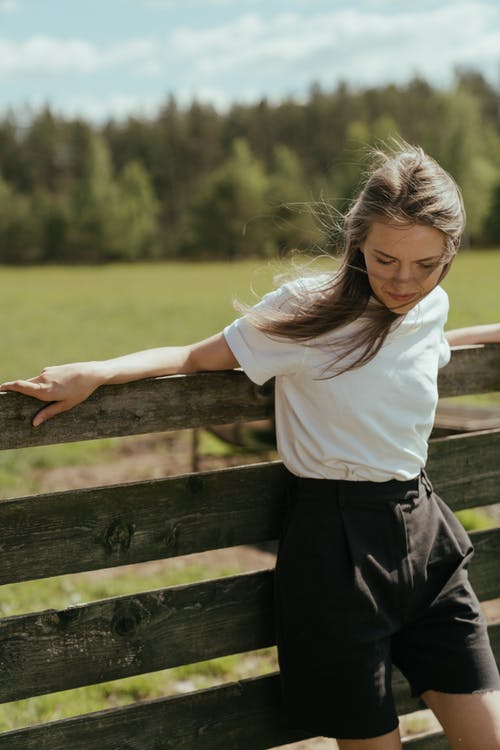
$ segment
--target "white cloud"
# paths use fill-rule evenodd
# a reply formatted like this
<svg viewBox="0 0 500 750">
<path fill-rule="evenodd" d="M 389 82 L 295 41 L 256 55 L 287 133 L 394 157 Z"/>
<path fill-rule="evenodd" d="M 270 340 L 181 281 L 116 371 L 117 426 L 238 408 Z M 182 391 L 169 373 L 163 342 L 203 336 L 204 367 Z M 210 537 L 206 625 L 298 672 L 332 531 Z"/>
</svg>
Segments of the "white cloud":
<svg viewBox="0 0 500 750">
<path fill-rule="evenodd" d="M 241 7 L 242 4 L 251 5 L 260 3 L 263 0 L 204 0 L 204 6 L 228 6 Z M 178 4 L 179 0 L 139 0 L 139 3 L 154 8 L 175 8 L 176 4 Z M 184 0 L 184 6 L 191 4 L 192 5 L 200 5 L 199 0 Z"/>
<path fill-rule="evenodd" d="M 110 44 L 101 48 L 85 40 L 75 39 L 62 40 L 44 36 L 35 36 L 27 40 L 19 43 L 0 38 L 0 74 L 23 73 L 37 73 L 35 74 L 74 72 L 93 73 L 103 69 L 119 66 L 127 63 L 148 62 L 155 58 L 156 42 L 148 39 L 138 39 Z"/>
<path fill-rule="evenodd" d="M 144 4 L 150 7 L 160 7 L 171 8 L 175 6 L 176 0 L 139 0 L 139 4 Z"/>
<path fill-rule="evenodd" d="M 241 7 L 242 4 L 251 5 L 257 4 L 262 0 L 208 0 L 208 4 L 211 4 L 217 6 L 226 6 Z"/>
<path fill-rule="evenodd" d="M 156 60 L 150 59 L 145 62 L 139 69 L 139 72 L 143 75 L 147 77 L 158 77 L 163 73 L 163 69 L 160 63 Z"/>
<path fill-rule="evenodd" d="M 500 9 L 484 1 L 441 4 L 423 11 L 405 6 L 387 15 L 383 11 L 339 8 L 322 13 L 282 13 L 268 19 L 248 14 L 226 24 L 206 29 L 179 28 L 170 35 L 168 43 L 172 58 L 188 60 L 194 77 L 207 81 L 221 75 L 245 71 L 257 76 L 271 77 L 277 73 L 300 76 L 301 81 L 342 78 L 359 83 L 375 83 L 384 80 L 400 80 L 418 71 L 441 83 L 449 74 L 453 65 L 459 62 L 477 65 L 479 61 L 493 72 L 498 64 L 500 45 Z"/>
<path fill-rule="evenodd" d="M 20 10 L 20 6 L 18 0 L 0 0 L 0 13 L 10 14 L 18 12 Z"/>
<path fill-rule="evenodd" d="M 144 38 L 134 38 L 138 27 L 128 26 L 132 38 L 119 38 L 127 26 L 117 23 L 115 42 L 96 42 L 92 38 L 64 37 L 28 33 L 22 42 L 8 38 L 0 23 L 0 93 L 5 101 L 10 87 L 11 103 L 25 101 L 38 107 L 41 88 L 53 107 L 67 114 L 79 114 L 98 121 L 110 116 L 122 118 L 130 111 L 153 113 L 171 91 L 180 103 L 188 104 L 195 98 L 212 104 L 224 111 L 235 101 L 246 104 L 263 96 L 274 102 L 286 96 L 305 97 L 312 80 L 331 89 L 340 78 L 355 85 L 378 85 L 387 82 L 403 82 L 418 72 L 435 85 L 448 84 L 455 64 L 470 65 L 497 81 L 500 58 L 500 5 L 497 0 L 421 0 L 416 4 L 397 3 L 392 0 L 323 0 L 205 0 L 182 0 L 184 24 L 172 25 L 179 16 L 172 12 L 162 28 L 159 24 Z M 105 85 L 126 93 L 88 99 L 78 93 L 85 75 L 85 89 L 91 92 L 102 91 Z M 0 0 L 0 15 L 26 8 L 22 0 Z M 175 8 L 179 0 L 136 0 L 136 5 Z M 54 94 L 54 80 L 42 81 L 49 76 L 58 75 L 57 89 L 74 94 L 69 100 L 66 93 Z M 227 11 L 214 6 L 227 6 Z"/>
</svg>

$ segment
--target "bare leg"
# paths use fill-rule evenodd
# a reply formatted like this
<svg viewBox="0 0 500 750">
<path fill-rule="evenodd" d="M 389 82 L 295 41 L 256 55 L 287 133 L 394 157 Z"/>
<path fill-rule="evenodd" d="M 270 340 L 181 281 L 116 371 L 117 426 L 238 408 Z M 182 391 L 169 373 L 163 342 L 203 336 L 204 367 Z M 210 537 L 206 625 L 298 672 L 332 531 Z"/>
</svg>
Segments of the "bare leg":
<svg viewBox="0 0 500 750">
<path fill-rule="evenodd" d="M 355 740 L 345 739 L 337 739 L 339 750 L 401 750 L 402 747 L 401 742 L 399 729 L 397 728 L 393 731 L 375 738 Z"/>
<path fill-rule="evenodd" d="M 421 698 L 434 713 L 441 724 L 453 750 L 500 750 L 500 690 L 470 694 L 452 694 L 430 690 L 423 693 Z"/>
</svg>

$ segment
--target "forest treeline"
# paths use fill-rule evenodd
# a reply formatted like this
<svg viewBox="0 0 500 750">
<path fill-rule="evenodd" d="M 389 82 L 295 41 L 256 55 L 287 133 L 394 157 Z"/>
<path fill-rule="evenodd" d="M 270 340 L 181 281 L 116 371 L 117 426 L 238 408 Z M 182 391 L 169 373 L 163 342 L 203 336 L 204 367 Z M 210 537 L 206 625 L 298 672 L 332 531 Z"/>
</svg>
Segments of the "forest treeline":
<svg viewBox="0 0 500 750">
<path fill-rule="evenodd" d="M 13 264 L 44 263 L 91 263 L 156 259 L 232 259 L 274 255 L 293 248 L 327 247 L 336 241 L 333 229 L 336 210 L 344 210 L 358 185 L 368 144 L 376 144 L 397 135 L 421 145 L 455 177 L 463 191 L 468 217 L 465 245 L 500 245 L 500 92 L 477 71 L 457 70 L 453 86 L 442 91 L 419 77 L 401 86 L 354 89 L 341 82 L 330 92 L 313 85 L 305 101 L 287 100 L 273 104 L 266 100 L 250 105 L 236 105 L 224 114 L 199 102 L 182 109 L 171 96 L 153 119 L 134 116 L 122 122 L 111 121 L 99 127 L 81 119 L 65 119 L 47 108 L 30 114 L 10 112 L 0 120 L 0 262 Z"/>
</svg>

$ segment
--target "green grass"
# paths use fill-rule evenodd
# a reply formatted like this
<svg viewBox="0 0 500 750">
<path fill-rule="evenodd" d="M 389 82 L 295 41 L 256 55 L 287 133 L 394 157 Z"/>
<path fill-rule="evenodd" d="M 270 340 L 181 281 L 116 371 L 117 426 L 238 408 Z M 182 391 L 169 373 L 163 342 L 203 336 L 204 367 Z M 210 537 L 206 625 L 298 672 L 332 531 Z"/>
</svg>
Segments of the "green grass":
<svg viewBox="0 0 500 750">
<path fill-rule="evenodd" d="M 221 329 L 236 316 L 231 302 L 234 296 L 251 303 L 273 286 L 273 276 L 287 269 L 283 262 L 247 261 L 235 263 L 210 263 L 196 264 L 164 263 L 91 267 L 0 268 L 2 291 L 0 298 L 3 352 L 0 380 L 37 375 L 45 365 L 81 360 L 105 358 L 148 347 L 186 343 L 208 336 Z M 444 283 L 451 301 L 448 328 L 500 320 L 498 281 L 500 277 L 500 250 L 473 250 L 460 253 Z M 0 498 L 37 491 L 36 471 L 44 467 L 89 463 L 113 458 L 116 440 L 4 452 L 0 454 Z M 468 402 L 500 402 L 500 394 L 463 397 Z"/>
<path fill-rule="evenodd" d="M 257 260 L 245 263 L 120 265 L 91 268 L 1 268 L 2 293 L 0 299 L 3 352 L 0 380 L 36 375 L 47 364 L 108 357 L 148 347 L 186 343 L 211 335 L 233 319 L 232 296 L 251 302 L 272 287 L 272 277 L 284 267 Z M 17 702 L 0 708 L 0 730 L 114 706 L 142 698 L 152 698 L 272 670 L 276 667 L 273 648 L 244 656 L 232 656 L 199 664 Z M 92 600 L 196 580 L 232 572 L 192 566 L 155 575 L 123 572 L 112 578 L 85 574 L 3 586 L 0 613 L 5 616 L 52 608 L 60 608 Z M 444 284 L 451 298 L 449 328 L 499 320 L 498 283 L 500 276 L 500 251 L 472 251 L 459 256 Z M 0 454 L 0 483 L 4 497 L 37 491 L 35 473 L 44 468 L 101 461 L 114 456 L 116 441 L 109 440 L 5 452 Z M 222 450 L 214 437 L 203 435 L 202 450 Z M 477 523 L 477 519 L 463 516 L 464 523 Z"/>
<path fill-rule="evenodd" d="M 192 265 L 175 263 L 126 265 L 94 267 L 1 268 L 2 292 L 0 299 L 3 352 L 1 374 L 2 379 L 36 375 L 43 366 L 70 361 L 105 358 L 148 347 L 186 343 L 214 334 L 235 317 L 232 305 L 233 296 L 241 296 L 250 302 L 252 298 L 250 287 L 254 284 L 259 295 L 270 288 L 273 269 L 268 263 L 221 263 Z"/>
<path fill-rule="evenodd" d="M 92 267 L 0 268 L 1 289 L 0 304 L 3 355 L 0 376 L 2 380 L 35 375 L 48 364 L 108 357 L 148 347 L 188 343 L 220 330 L 235 317 L 231 299 L 236 296 L 250 303 L 271 288 L 273 275 L 284 270 L 285 265 L 263 261 L 247 261 L 236 263 L 191 264 L 169 263 Z M 460 254 L 444 284 L 451 298 L 449 328 L 499 320 L 498 281 L 500 274 L 500 251 L 475 251 Z"/>
<path fill-rule="evenodd" d="M 450 310 L 447 328 L 458 328 L 476 324 L 485 324 L 495 322 L 500 322 L 500 299 L 498 291 L 498 281 L 500 270 L 500 250 L 494 250 L 472 251 L 463 251 L 456 259 L 448 276 L 442 284 L 450 296 Z M 454 399 L 455 403 L 490 404 L 500 405 L 500 393 L 459 397 Z"/>
<path fill-rule="evenodd" d="M 190 264 L 170 263 L 160 264 L 112 265 L 97 267 L 0 268 L 2 291 L 0 298 L 3 352 L 0 373 L 0 381 L 37 375 L 44 366 L 72 361 L 105 358 L 149 347 L 187 343 L 206 337 L 221 329 L 235 317 L 232 300 L 236 296 L 249 303 L 255 298 L 251 287 L 260 296 L 271 287 L 273 274 L 280 270 L 280 265 L 262 261 L 239 263 Z M 116 440 L 0 452 L 0 497 L 14 497 L 38 490 L 36 475 L 39 469 L 57 466 L 87 464 L 113 458 Z"/>
<path fill-rule="evenodd" d="M 478 324 L 482 324 L 500 321 L 500 302 L 498 290 L 498 280 L 500 272 L 500 250 L 477 250 L 461 251 L 454 262 L 450 272 L 442 284 L 450 296 L 450 310 L 448 324 L 448 328 L 455 328 Z"/>
<path fill-rule="evenodd" d="M 234 296 L 251 303 L 273 286 L 273 275 L 286 270 L 286 263 L 265 261 L 247 261 L 234 263 L 210 263 L 196 264 L 164 263 L 91 267 L 0 268 L 2 291 L 0 296 L 3 354 L 0 371 L 0 380 L 37 375 L 45 365 L 81 360 L 105 358 L 149 347 L 187 343 L 208 336 L 221 329 L 236 316 L 231 302 Z M 500 320 L 498 281 L 500 277 L 500 251 L 474 250 L 460 253 L 444 283 L 451 300 L 449 328 Z M 37 490 L 34 472 L 41 467 L 94 462 L 113 455 L 113 440 L 98 443 L 7 451 L 0 455 L 0 496 L 7 497 Z M 500 394 L 465 398 L 481 402 L 500 401 Z"/>
<path fill-rule="evenodd" d="M 1 268 L 2 292 L 0 296 L 3 354 L 0 375 L 2 379 L 35 376 L 44 365 L 65 362 L 108 357 L 143 348 L 162 345 L 187 343 L 220 330 L 235 317 L 231 302 L 234 296 L 251 301 L 266 291 L 271 288 L 273 274 L 285 266 L 262 261 L 235 263 L 190 264 L 168 263 L 93 267 Z M 444 283 L 451 300 L 449 327 L 455 327 L 493 321 L 499 319 L 498 282 L 500 275 L 500 251 L 475 251 L 460 254 Z"/>
<path fill-rule="evenodd" d="M 230 575 L 236 572 L 231 568 L 219 568 L 215 571 L 198 564 L 177 567 L 174 561 L 165 561 L 160 572 L 152 573 L 148 567 L 143 573 L 140 567 L 116 569 L 112 575 L 108 575 L 109 570 L 103 575 L 92 572 L 73 574 L 43 579 L 43 587 L 38 580 L 3 585 L 0 603 L 0 616 L 13 616 L 50 608 L 59 609 L 113 596 L 121 596 L 154 589 L 199 581 L 212 577 Z"/>
<path fill-rule="evenodd" d="M 471 508 L 456 512 L 456 514 L 459 519 L 466 530 L 470 531 L 498 527 L 498 522 L 486 513 L 476 508 Z"/>
</svg>

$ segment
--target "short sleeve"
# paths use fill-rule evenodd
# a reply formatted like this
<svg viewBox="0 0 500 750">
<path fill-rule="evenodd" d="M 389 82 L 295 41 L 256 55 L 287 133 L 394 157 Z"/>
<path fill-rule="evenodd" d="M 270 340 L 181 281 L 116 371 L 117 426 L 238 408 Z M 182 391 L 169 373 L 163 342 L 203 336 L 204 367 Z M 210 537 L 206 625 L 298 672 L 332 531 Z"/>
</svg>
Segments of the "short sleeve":
<svg viewBox="0 0 500 750">
<path fill-rule="evenodd" d="M 304 346 L 300 341 L 264 333 L 251 324 L 245 315 L 227 326 L 224 330 L 225 339 L 241 367 L 247 375 L 254 383 L 261 385 L 271 378 L 280 375 L 293 375 L 300 369 L 304 356 Z M 292 298 L 293 292 L 291 284 L 286 284 L 278 289 L 265 295 L 255 308 L 262 312 L 268 309 L 286 309 L 287 301 Z"/>
<path fill-rule="evenodd" d="M 444 329 L 443 330 L 441 336 L 440 344 L 439 349 L 439 353 L 438 368 L 441 368 L 445 366 L 449 363 L 451 356 L 451 351 L 450 346 L 445 336 Z"/>
<path fill-rule="evenodd" d="M 442 315 L 442 323 L 441 336 L 439 346 L 439 351 L 438 368 L 441 368 L 445 366 L 449 363 L 451 356 L 451 349 L 445 334 L 444 327 L 447 321 L 449 309 L 449 298 L 445 291 L 440 286 L 439 288 L 441 293 Z"/>
</svg>

